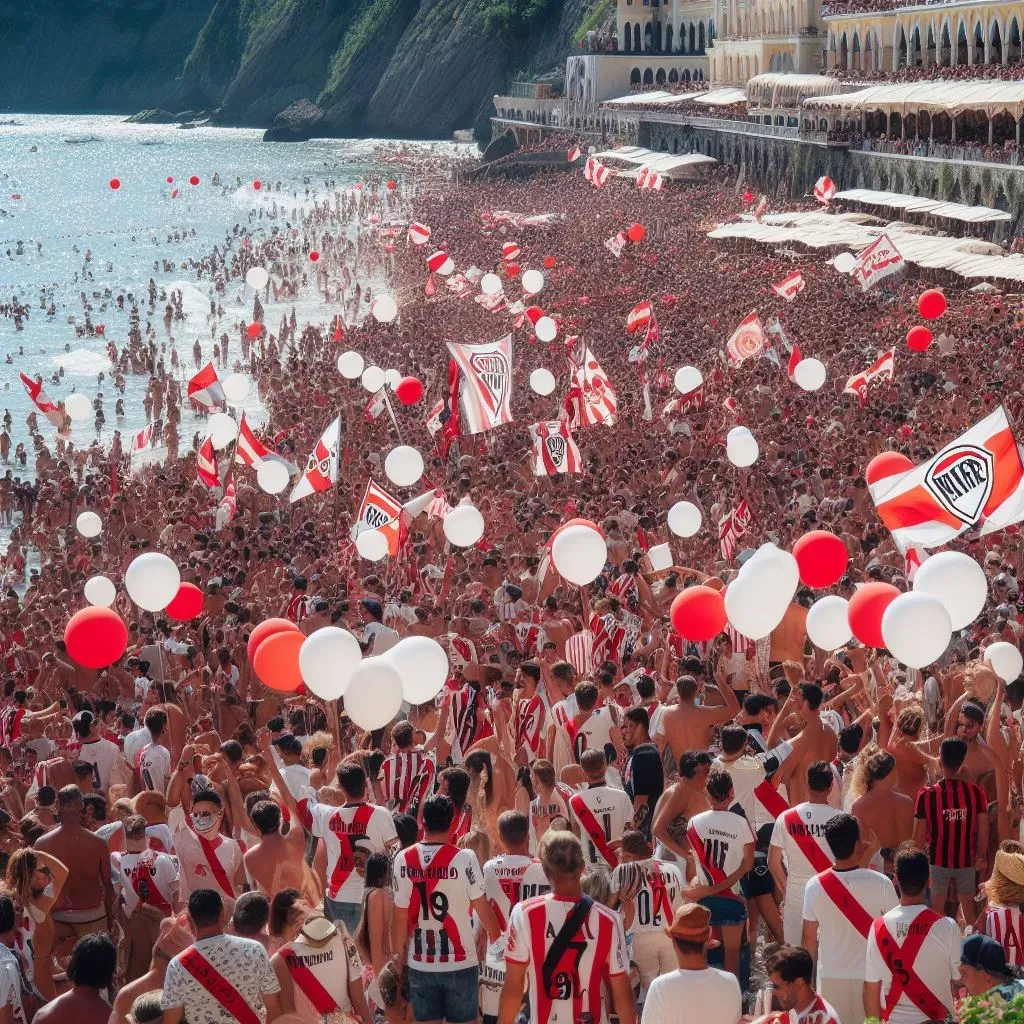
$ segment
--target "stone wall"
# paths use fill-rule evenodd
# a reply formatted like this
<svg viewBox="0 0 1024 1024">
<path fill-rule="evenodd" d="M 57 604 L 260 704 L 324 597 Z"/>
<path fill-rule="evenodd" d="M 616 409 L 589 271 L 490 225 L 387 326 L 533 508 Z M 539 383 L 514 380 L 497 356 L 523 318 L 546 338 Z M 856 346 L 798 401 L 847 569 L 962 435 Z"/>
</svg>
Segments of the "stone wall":
<svg viewBox="0 0 1024 1024">
<path fill-rule="evenodd" d="M 745 180 L 774 198 L 800 199 L 810 194 L 817 179 L 825 174 L 833 179 L 840 190 L 856 188 L 883 190 L 972 205 L 986 205 L 1013 213 L 1012 234 L 1024 234 L 1024 167 L 901 156 L 848 150 L 789 139 L 750 135 L 691 126 L 642 121 L 640 144 L 655 150 L 684 153 L 699 152 L 742 169 Z"/>
</svg>

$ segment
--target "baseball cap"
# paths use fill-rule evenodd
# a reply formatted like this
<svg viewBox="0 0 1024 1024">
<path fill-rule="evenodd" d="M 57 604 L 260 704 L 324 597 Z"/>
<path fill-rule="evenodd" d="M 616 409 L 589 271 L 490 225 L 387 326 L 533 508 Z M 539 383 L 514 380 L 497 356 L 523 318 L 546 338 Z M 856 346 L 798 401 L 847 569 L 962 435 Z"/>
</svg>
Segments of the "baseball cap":
<svg viewBox="0 0 1024 1024">
<path fill-rule="evenodd" d="M 302 754 L 302 743 L 293 735 L 289 733 L 285 733 L 272 741 L 272 744 L 279 747 L 282 751 L 293 754 L 298 755 Z"/>
<path fill-rule="evenodd" d="M 1010 977 L 1004 947 L 992 937 L 980 934 L 974 934 L 963 939 L 960 961 L 963 965 L 984 971 L 990 974 L 1006 977 Z"/>
</svg>

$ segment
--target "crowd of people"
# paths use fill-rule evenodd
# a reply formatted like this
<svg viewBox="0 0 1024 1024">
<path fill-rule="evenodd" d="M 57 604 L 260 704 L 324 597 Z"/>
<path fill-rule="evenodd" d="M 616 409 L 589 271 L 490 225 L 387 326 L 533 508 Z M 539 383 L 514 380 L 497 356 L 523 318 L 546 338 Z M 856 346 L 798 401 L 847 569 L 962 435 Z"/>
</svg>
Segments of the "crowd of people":
<svg viewBox="0 0 1024 1024">
<path fill-rule="evenodd" d="M 340 468 L 331 491 L 293 504 L 261 490 L 250 467 L 221 465 L 236 489 L 234 515 L 217 519 L 220 492 L 197 478 L 194 442 L 129 472 L 123 451 L 76 447 L 42 419 L 29 423 L 38 485 L 11 532 L 0 621 L 4 679 L 0 712 L 0 1024 L 347 1022 L 619 1022 L 734 1024 L 744 1015 L 811 1024 L 859 1024 L 868 1016 L 906 1024 L 953 1017 L 963 995 L 1012 999 L 1020 988 L 1024 847 L 1020 842 L 1022 681 L 1000 682 L 981 657 L 992 641 L 1023 642 L 1019 529 L 957 540 L 985 569 L 991 599 L 937 663 L 917 673 L 856 642 L 832 654 L 810 644 L 805 617 L 815 594 L 802 587 L 777 630 L 755 644 L 730 629 L 709 643 L 685 643 L 669 624 L 672 600 L 691 584 L 727 585 L 747 550 L 825 528 L 844 540 L 850 563 L 834 594 L 880 579 L 907 590 L 909 565 L 877 518 L 863 473 L 871 457 L 890 448 L 920 462 L 1000 404 L 1019 409 L 1024 316 L 1001 295 L 950 292 L 943 350 L 908 351 L 902 339 L 916 320 L 916 281 L 896 276 L 865 293 L 818 257 L 762 249 L 735 254 L 704 235 L 745 209 L 735 168 L 718 168 L 703 181 L 647 192 L 616 179 L 595 190 L 580 171 L 454 181 L 441 193 L 326 187 L 314 200 L 241 227 L 189 264 L 214 301 L 241 290 L 248 269 L 265 265 L 272 278 L 221 350 L 220 365 L 250 374 L 268 413 L 263 442 L 302 467 L 328 422 L 341 414 Z M 449 653 L 450 676 L 438 698 L 365 733 L 338 702 L 263 687 L 246 653 L 253 628 L 282 615 L 308 635 L 329 624 L 352 632 L 370 657 L 408 636 L 435 637 Z M 512 423 L 440 450 L 425 421 L 449 381 L 446 341 L 478 342 L 513 334 Z M 556 417 L 564 390 L 541 397 L 526 382 L 539 366 L 563 380 L 570 338 L 583 338 L 616 394 L 616 420 L 579 430 L 580 473 L 536 476 L 527 425 Z M 111 578 L 130 641 L 123 659 L 96 671 L 74 662 L 61 635 L 89 577 Z M 424 257 L 441 249 L 457 266 L 501 273 L 510 302 L 521 291 L 501 253 L 514 240 L 521 269 L 543 267 L 544 289 L 532 300 L 558 321 L 558 338 L 539 342 L 528 319 L 429 273 Z M 440 500 L 408 524 L 398 554 L 376 564 L 360 559 L 350 534 L 369 478 L 405 500 L 431 486 Z M 186 623 L 134 606 L 122 583 L 125 567 L 143 551 L 164 552 L 205 595 L 201 614 Z M 821 392 L 799 390 L 774 358 L 728 366 L 718 351 L 751 309 L 829 370 Z M 547 537 L 574 516 L 602 524 L 609 554 L 603 575 L 582 589 L 561 581 L 544 556 Z M 361 384 L 341 378 L 335 362 L 344 350 L 423 381 L 423 401 L 373 419 Z M 161 356 L 181 324 L 158 320 L 165 297 L 154 287 L 139 340 L 166 404 L 173 369 Z M 468 497 L 484 515 L 485 535 L 474 548 L 451 547 L 438 509 Z M 383 460 L 400 435 L 425 455 L 425 479 L 407 490 L 388 483 Z M 626 314 L 648 299 L 658 322 L 645 364 L 631 360 Z M 893 347 L 896 373 L 860 401 L 843 383 Z M 745 470 L 725 458 L 724 435 L 740 422 L 756 431 L 762 454 Z M 683 498 L 703 510 L 703 528 L 688 540 L 669 533 L 665 512 Z M 687 363 L 703 370 L 701 400 L 670 403 L 673 370 Z M 735 546 L 725 549 L 717 527 L 743 501 L 751 515 Z M 315 293 L 327 311 L 318 323 L 298 323 L 287 302 Z M 398 320 L 378 323 L 368 311 L 383 288 L 400 298 Z M 393 222 L 410 218 L 431 229 L 430 246 L 416 247 Z M 770 286 L 798 269 L 806 287 L 788 304 Z M 612 251 L 604 243 L 632 224 L 663 226 Z M 102 516 L 102 534 L 85 539 L 74 526 L 83 509 Z M 672 568 L 652 570 L 649 550 L 668 543 Z"/>
</svg>

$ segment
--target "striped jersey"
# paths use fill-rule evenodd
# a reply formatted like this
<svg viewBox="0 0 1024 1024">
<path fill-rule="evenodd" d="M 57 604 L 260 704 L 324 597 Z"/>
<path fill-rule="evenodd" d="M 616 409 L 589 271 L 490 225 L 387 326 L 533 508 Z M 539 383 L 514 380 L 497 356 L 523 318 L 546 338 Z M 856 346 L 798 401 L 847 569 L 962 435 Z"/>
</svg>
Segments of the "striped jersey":
<svg viewBox="0 0 1024 1024">
<path fill-rule="evenodd" d="M 525 750 L 527 758 L 531 762 L 536 758 L 546 722 L 547 711 L 542 696 L 538 693 L 531 697 L 522 697 L 513 704 L 512 717 L 512 725 L 515 754 Z"/>
<path fill-rule="evenodd" d="M 1024 925 L 1020 906 L 1007 907 L 990 905 L 985 914 L 979 930 L 996 940 L 1003 946 L 1007 961 L 1010 965 L 1019 967 L 1024 965 Z"/>
<path fill-rule="evenodd" d="M 434 760 L 420 750 L 398 752 L 387 757 L 381 766 L 377 781 L 386 803 L 395 810 L 404 813 L 415 803 L 421 803 L 431 791 L 435 774 Z"/>
<path fill-rule="evenodd" d="M 978 828 L 980 817 L 987 812 L 987 796 L 979 785 L 958 779 L 942 779 L 938 783 L 921 788 L 916 799 L 915 817 L 926 823 L 929 861 L 936 866 L 954 869 L 965 868 L 973 865 L 978 855 Z"/>
</svg>

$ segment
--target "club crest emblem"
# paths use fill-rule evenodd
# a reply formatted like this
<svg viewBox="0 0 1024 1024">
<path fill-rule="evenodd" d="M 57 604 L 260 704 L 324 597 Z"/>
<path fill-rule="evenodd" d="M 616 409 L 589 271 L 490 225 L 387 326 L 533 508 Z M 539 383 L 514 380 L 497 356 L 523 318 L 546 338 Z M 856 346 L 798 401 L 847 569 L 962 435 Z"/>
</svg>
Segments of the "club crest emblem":
<svg viewBox="0 0 1024 1024">
<path fill-rule="evenodd" d="M 927 468 L 924 480 L 926 488 L 945 510 L 968 526 L 974 526 L 982 517 L 985 506 L 992 492 L 994 483 L 994 457 L 986 448 L 970 444 L 957 444 L 939 453 Z"/>
</svg>

